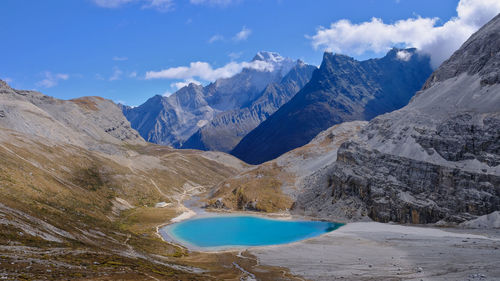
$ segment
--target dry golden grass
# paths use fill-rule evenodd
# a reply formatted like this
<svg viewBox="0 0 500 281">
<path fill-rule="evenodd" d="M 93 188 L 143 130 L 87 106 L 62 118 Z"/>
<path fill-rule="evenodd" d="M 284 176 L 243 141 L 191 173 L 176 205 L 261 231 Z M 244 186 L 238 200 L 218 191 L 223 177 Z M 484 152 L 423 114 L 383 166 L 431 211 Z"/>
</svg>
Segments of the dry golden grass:
<svg viewBox="0 0 500 281">
<path fill-rule="evenodd" d="M 261 275 L 261 280 L 279 280 L 285 271 L 281 268 L 263 267 L 236 256 L 236 253 L 213 254 L 201 253 L 188 253 L 181 247 L 164 242 L 156 233 L 156 226 L 165 223 L 178 214 L 174 208 L 153 208 L 160 201 L 175 202 L 184 191 L 184 186 L 202 185 L 208 188 L 239 172 L 236 168 L 226 166 L 201 156 L 197 151 L 179 151 L 155 145 L 137 146 L 124 145 L 122 149 L 134 151 L 133 156 L 118 159 L 70 145 L 57 144 L 41 139 L 36 141 L 17 133 L 5 141 L 0 141 L 0 217 L 10 221 L 13 225 L 1 225 L 0 244 L 5 247 L 0 258 L 0 269 L 14 279 L 25 280 L 37 279 L 56 280 L 153 280 L 151 276 L 160 280 L 238 280 L 242 273 L 231 263 L 236 262 L 247 270 Z M 199 267 L 207 272 L 199 274 L 174 269 L 164 263 Z M 117 197 L 126 200 L 133 208 L 116 213 L 112 205 Z M 143 167 L 134 163 L 144 156 L 159 159 L 153 167 Z M 49 232 L 58 237 L 59 242 L 52 242 L 42 238 L 39 234 L 29 234 L 27 230 Z M 45 223 L 70 234 L 72 238 L 50 232 Z M 269 192 L 278 187 L 276 183 L 268 183 Z M 273 205 L 262 204 L 261 208 L 271 211 Z M 28 259 L 36 261 L 26 270 Z M 248 196 L 253 196 L 249 189 Z"/>
<path fill-rule="evenodd" d="M 95 102 L 89 97 L 81 97 L 83 98 L 71 99 L 70 101 L 76 104 L 82 108 L 86 110 L 93 111 L 97 111 L 98 109 L 96 102 Z M 105 100 L 103 98 L 99 97 L 91 97 L 93 98 L 101 100 Z"/>
<path fill-rule="evenodd" d="M 207 203 L 212 204 L 221 198 L 226 207 L 236 210 L 253 210 L 267 212 L 279 212 L 289 210 L 293 203 L 293 200 L 282 192 L 281 188 L 283 184 L 287 179 L 283 177 L 288 173 L 283 172 L 275 163 L 262 165 L 252 170 L 243 173 L 235 177 L 230 178 L 219 185 L 218 189 Z"/>
</svg>

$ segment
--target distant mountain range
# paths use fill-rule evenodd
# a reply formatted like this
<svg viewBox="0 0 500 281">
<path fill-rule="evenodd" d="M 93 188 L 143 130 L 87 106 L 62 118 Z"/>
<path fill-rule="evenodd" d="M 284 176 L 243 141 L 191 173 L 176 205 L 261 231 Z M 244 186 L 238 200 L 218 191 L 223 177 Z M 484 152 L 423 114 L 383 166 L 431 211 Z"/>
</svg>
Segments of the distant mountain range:
<svg viewBox="0 0 500 281">
<path fill-rule="evenodd" d="M 296 94 L 310 79 L 316 67 L 298 61 L 288 74 L 279 81 L 268 84 L 262 92 L 250 104 L 240 108 L 224 112 L 219 114 L 206 125 L 202 127 L 183 144 L 180 148 L 191 148 L 203 150 L 211 150 L 227 152 L 231 151 L 243 137 L 265 120 Z"/>
<path fill-rule="evenodd" d="M 242 139 L 231 153 L 237 157 L 251 164 L 258 164 L 275 158 L 286 152 L 303 145 L 311 140 L 320 132 L 336 124 L 347 121 L 360 120 L 369 120 L 378 115 L 403 107 L 423 84 L 432 71 L 429 57 L 418 53 L 415 49 L 392 49 L 384 58 L 359 61 L 347 56 L 325 53 L 320 68 L 314 72 L 310 82 L 305 85 L 292 99 Z"/>
<path fill-rule="evenodd" d="M 337 123 L 354 120 L 369 120 L 377 115 L 397 109 L 407 104 L 409 100 L 422 85 L 431 72 L 429 58 L 417 53 L 415 49 L 393 49 L 383 58 L 360 62 L 346 56 L 325 53 L 320 70 L 299 60 L 295 61 L 271 52 L 259 52 L 243 71 L 229 78 L 220 79 L 204 87 L 193 83 L 168 96 L 154 96 L 143 104 L 134 108 L 122 106 L 123 113 L 133 126 L 146 141 L 180 148 L 228 152 L 249 163 L 255 164 L 275 158 L 285 152 L 305 144 L 321 131 Z M 251 67 L 256 63 L 260 67 Z"/>
<path fill-rule="evenodd" d="M 259 52 L 253 59 L 241 72 L 229 78 L 220 79 L 204 87 L 193 83 L 181 89 L 168 97 L 160 96 L 154 96 L 143 104 L 134 108 L 123 106 L 123 112 L 132 125 L 144 139 L 150 142 L 172 146 L 178 148 L 182 147 L 228 151 L 232 149 L 243 136 L 290 98 L 309 80 L 313 67 L 306 65 L 302 62 L 283 57 L 276 53 L 268 52 Z M 224 130 L 224 135 L 214 136 L 214 132 L 205 130 L 198 130 L 208 124 L 216 130 Z M 279 90 L 266 89 L 273 86 Z M 295 75 L 286 75 L 292 70 Z M 185 141 L 192 139 L 184 146 Z"/>
<path fill-rule="evenodd" d="M 273 212 L 289 211 L 294 214 L 318 217 L 334 221 L 356 221 L 369 219 L 374 221 L 422 224 L 455 225 L 500 210 L 500 57 L 500 14 L 473 35 L 427 79 L 421 90 L 417 92 L 407 105 L 402 108 L 366 121 L 343 122 L 320 132 L 315 138 L 305 145 L 283 154 L 277 158 L 258 165 L 220 183 L 207 200 L 207 205 L 216 208 Z M 322 85 L 317 78 L 326 66 L 322 66 L 314 75 L 310 83 L 287 104 L 258 128 L 270 122 L 314 84 Z M 325 59 L 337 61 L 344 58 L 326 53 Z M 294 126 L 300 125 L 294 115 L 287 115 Z M 312 124 L 313 117 L 311 113 L 306 121 Z M 274 142 L 283 143 L 283 139 L 273 138 Z M 493 223 L 484 223 L 482 227 L 490 227 Z M 394 56 L 392 50 L 387 57 Z"/>
</svg>

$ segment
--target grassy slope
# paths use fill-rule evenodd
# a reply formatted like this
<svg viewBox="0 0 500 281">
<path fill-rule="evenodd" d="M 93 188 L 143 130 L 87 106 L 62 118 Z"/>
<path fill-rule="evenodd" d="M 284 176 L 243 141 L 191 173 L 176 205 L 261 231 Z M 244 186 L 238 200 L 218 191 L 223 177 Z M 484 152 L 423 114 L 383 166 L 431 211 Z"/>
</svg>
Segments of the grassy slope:
<svg viewBox="0 0 500 281">
<path fill-rule="evenodd" d="M 179 214 L 177 201 L 185 191 L 197 186 L 210 187 L 237 173 L 237 169 L 206 158 L 196 151 L 179 151 L 154 145 L 136 146 L 125 145 L 121 148 L 130 156 L 112 156 L 86 150 L 79 147 L 38 139 L 3 129 L 0 136 L 0 238 L 0 277 L 5 276 L 11 279 L 59 280 L 64 277 L 68 279 L 119 280 L 155 279 L 166 280 L 205 280 L 225 278 L 236 279 L 243 273 L 231 263 L 237 263 L 249 271 L 258 268 L 263 279 L 284 277 L 281 269 L 259 267 L 254 259 L 237 257 L 235 253 L 210 254 L 190 253 L 179 247 L 162 241 L 156 234 L 156 226 Z M 173 202 L 168 208 L 154 208 L 154 204 L 161 201 Z M 194 266 L 202 270 L 192 272 L 185 267 Z M 121 205 L 116 198 L 121 198 Z"/>
</svg>

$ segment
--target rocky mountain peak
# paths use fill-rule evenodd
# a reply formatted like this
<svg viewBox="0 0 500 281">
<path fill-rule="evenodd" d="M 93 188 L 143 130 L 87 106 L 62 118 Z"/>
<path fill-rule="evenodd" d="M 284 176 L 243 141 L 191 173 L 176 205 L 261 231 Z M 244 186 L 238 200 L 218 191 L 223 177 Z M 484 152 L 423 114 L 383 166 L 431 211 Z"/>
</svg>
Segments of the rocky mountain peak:
<svg viewBox="0 0 500 281">
<path fill-rule="evenodd" d="M 423 89 L 429 88 L 437 82 L 443 81 L 458 76 L 463 73 L 471 75 L 477 74 L 481 77 L 480 81 L 481 85 L 490 85 L 500 83 L 500 49 L 500 14 L 499 14 L 474 34 L 447 60 L 434 72 L 424 85 Z"/>
<path fill-rule="evenodd" d="M 253 63 L 257 63 L 261 62 L 269 64 L 267 66 L 262 68 L 268 71 L 282 75 L 280 76 L 285 76 L 297 63 L 297 61 L 291 59 L 286 57 L 284 57 L 275 52 L 261 51 L 256 54 L 252 60 Z"/>
<path fill-rule="evenodd" d="M 239 158 L 252 164 L 258 164 L 274 158 L 290 150 L 306 144 L 321 131 L 341 122 L 357 120 L 369 120 L 378 115 L 403 107 L 421 86 L 431 72 L 429 59 L 425 57 L 419 57 L 408 62 L 384 58 L 360 61 L 348 56 L 329 52 L 325 52 L 322 64 L 318 70 L 314 71 L 309 82 L 289 101 L 257 127 L 244 137 L 231 153 Z M 394 50 L 394 56 L 398 51 Z"/>
<path fill-rule="evenodd" d="M 500 194 L 497 188 L 500 184 L 500 81 L 498 73 L 500 68 L 500 14 L 474 34 L 446 61 L 440 66 L 407 106 L 395 111 L 379 116 L 372 120 L 361 130 L 356 139 L 343 143 L 338 150 L 336 162 L 310 176 L 308 185 L 318 187 L 303 193 L 297 201 L 297 210 L 312 210 L 326 216 L 333 216 L 346 210 L 346 204 L 360 203 L 348 211 L 348 216 L 355 216 L 359 210 L 369 210 L 365 214 L 375 221 L 385 222 L 390 221 L 408 223 L 460 222 L 499 210 Z M 397 71 L 390 74 L 391 83 L 414 63 L 404 64 L 391 59 L 384 61 L 385 65 L 398 66 Z M 410 62 L 424 57 L 415 55 Z M 401 51 L 394 50 L 390 52 L 397 55 Z"/>
</svg>

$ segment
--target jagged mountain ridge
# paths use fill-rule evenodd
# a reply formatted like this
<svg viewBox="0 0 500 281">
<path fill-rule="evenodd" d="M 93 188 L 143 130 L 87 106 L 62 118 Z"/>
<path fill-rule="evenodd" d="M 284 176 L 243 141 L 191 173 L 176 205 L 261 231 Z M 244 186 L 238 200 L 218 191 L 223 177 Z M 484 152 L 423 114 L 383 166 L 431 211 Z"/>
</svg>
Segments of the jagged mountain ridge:
<svg viewBox="0 0 500 281">
<path fill-rule="evenodd" d="M 153 97 L 140 106 L 133 108 L 125 106 L 123 112 L 132 125 L 147 141 L 177 147 L 181 147 L 184 142 L 201 128 L 221 113 L 246 107 L 259 98 L 265 87 L 271 83 L 280 81 L 298 62 L 283 57 L 276 53 L 268 52 L 259 52 L 250 63 L 253 67 L 246 67 L 239 73 L 229 78 L 222 78 L 204 87 L 192 83 L 167 97 L 157 96 Z"/>
<path fill-rule="evenodd" d="M 259 96 L 256 100 L 252 101 L 249 106 L 247 106 L 218 114 L 213 120 L 201 128 L 184 143 L 181 148 L 190 148 L 204 150 L 211 150 L 227 152 L 231 151 L 243 137 L 265 120 L 296 94 L 310 79 L 316 67 L 309 65 L 299 61 L 288 73 L 281 81 L 270 83 Z"/>
<path fill-rule="evenodd" d="M 375 118 L 359 134 L 357 140 L 345 142 L 338 150 L 336 162 L 311 175 L 307 180 L 307 184 L 312 187 L 298 197 L 295 211 L 329 218 L 342 217 L 357 219 L 366 215 L 374 220 L 385 222 L 391 221 L 409 223 L 431 223 L 440 221 L 459 222 L 500 210 L 500 81 L 498 73 L 500 62 L 500 15 L 498 15 L 469 38 L 455 53 L 436 70 L 406 107 Z"/>
<path fill-rule="evenodd" d="M 414 49 L 393 49 L 385 57 L 378 59 L 372 59 L 360 62 L 343 55 L 336 55 L 327 52 L 319 69 L 314 72 L 310 82 L 287 103 L 242 139 L 231 153 L 248 163 L 257 164 L 273 159 L 284 153 L 307 143 L 319 133 L 333 125 L 346 121 L 361 120 L 369 120 L 380 114 L 394 110 L 406 105 L 415 92 L 420 88 L 432 71 L 430 67 L 429 57 L 420 54 Z M 405 52 L 410 59 L 401 59 L 398 53 Z"/>
</svg>

